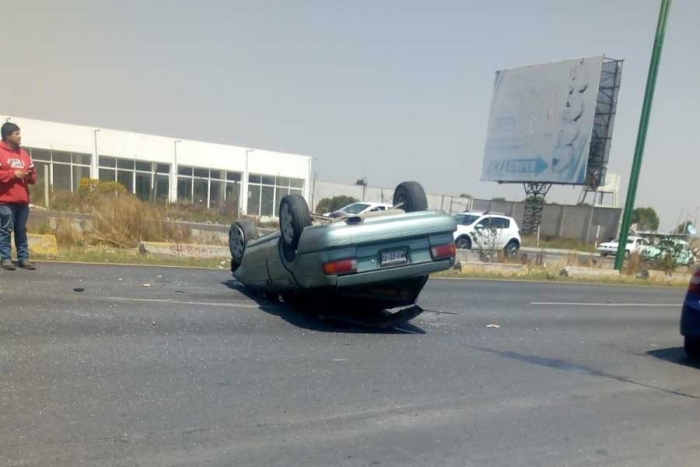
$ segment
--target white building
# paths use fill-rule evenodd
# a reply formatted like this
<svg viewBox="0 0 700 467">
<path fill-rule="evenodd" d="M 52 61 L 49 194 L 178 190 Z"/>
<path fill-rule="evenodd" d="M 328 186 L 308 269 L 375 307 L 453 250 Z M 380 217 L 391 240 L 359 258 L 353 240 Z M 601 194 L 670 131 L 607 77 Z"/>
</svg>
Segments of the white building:
<svg viewBox="0 0 700 467">
<path fill-rule="evenodd" d="M 12 116 L 0 116 L 1 122 L 10 121 L 21 127 L 23 146 L 31 155 L 38 169 L 38 186 L 49 186 L 53 191 L 62 190 L 77 191 L 81 178 L 118 181 L 140 198 L 175 202 L 200 203 L 210 208 L 236 203 L 242 213 L 267 217 L 275 217 L 281 197 L 289 193 L 298 193 L 309 199 L 309 181 L 311 170 L 311 157 L 256 149 L 98 128 L 42 121 Z"/>
</svg>

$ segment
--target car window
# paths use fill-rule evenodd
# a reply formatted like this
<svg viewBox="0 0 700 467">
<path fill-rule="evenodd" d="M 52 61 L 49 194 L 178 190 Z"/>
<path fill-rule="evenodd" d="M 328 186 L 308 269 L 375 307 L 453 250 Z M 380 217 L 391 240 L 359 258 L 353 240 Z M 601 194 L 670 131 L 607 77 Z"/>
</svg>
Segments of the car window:
<svg viewBox="0 0 700 467">
<path fill-rule="evenodd" d="M 508 219 L 504 218 L 497 217 L 493 217 L 492 219 L 491 217 L 491 227 L 493 228 L 502 229 L 506 229 L 510 228 L 510 222 Z"/>
<path fill-rule="evenodd" d="M 341 210 L 349 214 L 358 214 L 366 209 L 370 205 L 363 203 L 357 203 L 346 206 Z"/>
<path fill-rule="evenodd" d="M 383 206 L 378 206 L 373 208 L 369 211 L 371 212 L 384 211 L 386 208 Z"/>
<path fill-rule="evenodd" d="M 491 218 L 487 217 L 485 218 L 484 218 L 475 225 L 480 226 L 488 228 L 490 227 Z"/>
<path fill-rule="evenodd" d="M 479 216 L 473 215 L 466 215 L 463 214 L 455 216 L 455 219 L 458 224 L 467 226 L 472 224 L 479 219 Z"/>
</svg>

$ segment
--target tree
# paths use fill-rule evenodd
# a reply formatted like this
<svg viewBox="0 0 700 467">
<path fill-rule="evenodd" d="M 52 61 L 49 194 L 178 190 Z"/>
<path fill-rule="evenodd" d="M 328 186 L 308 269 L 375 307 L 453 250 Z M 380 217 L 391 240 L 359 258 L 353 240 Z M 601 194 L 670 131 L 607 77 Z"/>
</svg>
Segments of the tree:
<svg viewBox="0 0 700 467">
<path fill-rule="evenodd" d="M 639 231 L 655 231 L 658 229 L 660 222 L 659 217 L 654 209 L 650 207 L 643 208 L 635 208 L 632 213 L 632 223 L 637 224 Z"/>
<path fill-rule="evenodd" d="M 317 214 L 322 214 L 335 211 L 347 205 L 358 201 L 358 200 L 350 196 L 341 195 L 330 198 L 324 198 L 320 200 L 317 206 L 316 211 Z"/>
</svg>

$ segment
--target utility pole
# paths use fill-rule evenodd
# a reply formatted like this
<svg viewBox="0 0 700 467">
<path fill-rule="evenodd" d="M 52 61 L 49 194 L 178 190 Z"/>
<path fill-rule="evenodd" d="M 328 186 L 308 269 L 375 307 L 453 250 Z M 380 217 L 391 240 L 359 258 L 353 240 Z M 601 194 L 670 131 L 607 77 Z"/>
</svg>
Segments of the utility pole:
<svg viewBox="0 0 700 467">
<path fill-rule="evenodd" d="M 626 245 L 630 229 L 632 212 L 634 208 L 635 201 L 645 144 L 649 120 L 664 39 L 667 21 L 671 0 L 662 0 L 659 15 L 645 93 L 631 172 L 620 234 L 617 254 L 615 262 L 615 269 L 622 270 Z"/>
</svg>

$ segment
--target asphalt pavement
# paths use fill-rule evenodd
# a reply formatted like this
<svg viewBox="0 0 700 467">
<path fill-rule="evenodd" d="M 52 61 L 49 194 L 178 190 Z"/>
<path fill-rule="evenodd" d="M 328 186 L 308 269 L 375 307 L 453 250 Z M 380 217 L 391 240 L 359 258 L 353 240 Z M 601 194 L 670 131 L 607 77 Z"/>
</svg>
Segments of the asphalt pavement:
<svg viewBox="0 0 700 467">
<path fill-rule="evenodd" d="M 290 466 L 699 466 L 700 370 L 685 359 L 677 324 L 684 290 L 491 281 L 430 280 L 419 302 L 427 311 L 407 324 L 387 330 L 363 328 L 245 295 L 226 270 L 41 264 L 38 271 L 0 272 L 0 466 Z"/>
</svg>

